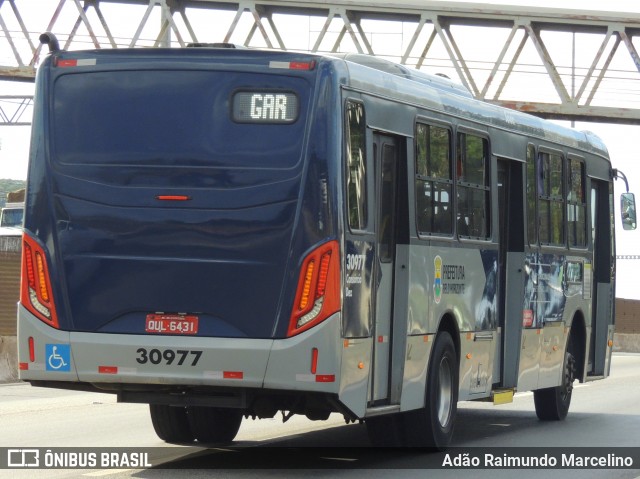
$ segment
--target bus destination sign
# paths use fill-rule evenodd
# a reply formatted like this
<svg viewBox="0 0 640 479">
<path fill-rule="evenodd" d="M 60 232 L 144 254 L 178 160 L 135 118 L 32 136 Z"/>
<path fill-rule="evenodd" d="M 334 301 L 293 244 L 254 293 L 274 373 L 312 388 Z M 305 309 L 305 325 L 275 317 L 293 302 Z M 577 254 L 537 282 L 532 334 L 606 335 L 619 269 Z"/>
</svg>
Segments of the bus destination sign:
<svg viewBox="0 0 640 479">
<path fill-rule="evenodd" d="M 233 120 L 237 122 L 245 123 L 285 124 L 292 123 L 297 119 L 298 113 L 298 97 L 292 92 L 244 91 L 236 92 L 233 98 Z"/>
</svg>

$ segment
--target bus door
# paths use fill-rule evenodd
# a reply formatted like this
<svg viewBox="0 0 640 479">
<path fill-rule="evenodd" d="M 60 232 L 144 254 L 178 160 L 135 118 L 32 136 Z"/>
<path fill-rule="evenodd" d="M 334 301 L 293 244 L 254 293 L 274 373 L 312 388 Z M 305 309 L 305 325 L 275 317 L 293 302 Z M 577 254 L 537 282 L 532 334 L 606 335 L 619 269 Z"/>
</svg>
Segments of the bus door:
<svg viewBox="0 0 640 479">
<path fill-rule="evenodd" d="M 389 395 L 389 381 L 391 361 L 391 348 L 394 294 L 394 273 L 396 242 L 397 198 L 399 142 L 393 137 L 374 134 L 374 148 L 376 187 L 376 250 L 374 263 L 374 281 L 375 289 L 373 365 L 371 388 L 371 398 L 373 402 L 387 399 Z"/>
<path fill-rule="evenodd" d="M 594 376 L 607 376 L 611 349 L 606 347 L 612 333 L 613 313 L 613 290 L 614 264 L 612 259 L 615 254 L 614 250 L 613 231 L 609 209 L 610 196 L 609 185 L 605 182 L 592 179 L 591 184 L 591 219 L 593 252 L 592 291 L 592 303 L 591 335 L 588 374 Z"/>
<path fill-rule="evenodd" d="M 502 339 L 501 358 L 502 386 L 508 388 L 515 387 L 517 383 L 522 329 L 522 299 L 524 295 L 524 278 L 522 268 L 524 260 L 524 228 L 523 213 L 524 209 L 523 190 L 523 166 L 520 162 L 498 159 L 497 179 L 498 183 L 499 262 L 499 299 L 498 303 L 499 313 L 499 324 L 502 330 Z M 498 379 L 494 375 L 494 382 Z"/>
</svg>

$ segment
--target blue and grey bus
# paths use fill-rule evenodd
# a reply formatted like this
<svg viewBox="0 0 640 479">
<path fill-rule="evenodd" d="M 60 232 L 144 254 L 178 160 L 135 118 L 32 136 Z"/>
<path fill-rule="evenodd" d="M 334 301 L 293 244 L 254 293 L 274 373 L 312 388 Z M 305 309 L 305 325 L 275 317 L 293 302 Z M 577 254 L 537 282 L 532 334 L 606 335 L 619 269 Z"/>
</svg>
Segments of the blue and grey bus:
<svg viewBox="0 0 640 479">
<path fill-rule="evenodd" d="M 332 412 L 342 414 L 347 422 L 364 422 L 373 443 L 444 448 L 450 443 L 459 401 L 511 402 L 515 392 L 533 391 L 537 416 L 544 421 L 566 417 L 574 383 L 604 378 L 609 372 L 614 326 L 614 263 L 613 178 L 621 175 L 612 168 L 605 145 L 593 134 L 571 130 L 532 116 L 478 101 L 453 81 L 357 53 L 332 56 L 209 46 L 177 49 L 126 49 L 66 52 L 50 41 L 51 51 L 38 70 L 25 212 L 21 295 L 18 314 L 20 378 L 36 386 L 115 393 L 120 402 L 148 404 L 157 436 L 168 442 L 228 443 L 234 439 L 244 418 L 304 415 L 313 420 L 326 420 Z M 624 227 L 635 228 L 635 202 L 625 193 Z"/>
</svg>

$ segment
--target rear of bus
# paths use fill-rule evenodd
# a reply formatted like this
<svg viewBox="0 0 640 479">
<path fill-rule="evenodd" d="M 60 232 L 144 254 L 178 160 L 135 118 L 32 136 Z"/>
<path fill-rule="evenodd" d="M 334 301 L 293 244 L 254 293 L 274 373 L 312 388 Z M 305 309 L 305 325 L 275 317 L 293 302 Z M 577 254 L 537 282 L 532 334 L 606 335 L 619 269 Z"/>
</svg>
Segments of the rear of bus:
<svg viewBox="0 0 640 479">
<path fill-rule="evenodd" d="M 341 127 L 332 114 L 340 110 L 332 63 L 315 56 L 227 49 L 189 48 L 166 50 L 126 50 L 52 53 L 43 63 L 38 74 L 26 204 L 21 297 L 19 309 L 19 363 L 21 379 L 43 386 L 118 391 L 120 400 L 175 405 L 177 397 L 192 397 L 191 404 L 226 406 L 264 417 L 301 399 L 294 391 L 308 393 L 307 402 L 323 403 L 336 395 L 340 336 L 340 266 L 336 206 Z M 283 393 L 273 398 L 268 391 Z"/>
</svg>

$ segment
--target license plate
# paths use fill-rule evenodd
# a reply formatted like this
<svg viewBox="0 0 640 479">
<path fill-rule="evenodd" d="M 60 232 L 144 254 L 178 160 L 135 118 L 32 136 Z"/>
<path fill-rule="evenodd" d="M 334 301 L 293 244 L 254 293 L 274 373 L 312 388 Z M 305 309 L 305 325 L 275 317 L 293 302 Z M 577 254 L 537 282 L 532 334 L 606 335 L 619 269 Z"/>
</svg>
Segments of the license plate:
<svg viewBox="0 0 640 479">
<path fill-rule="evenodd" d="M 166 314 L 148 314 L 146 317 L 146 325 L 145 329 L 147 333 L 156 334 L 196 335 L 198 331 L 198 316 L 190 315 Z"/>
</svg>

